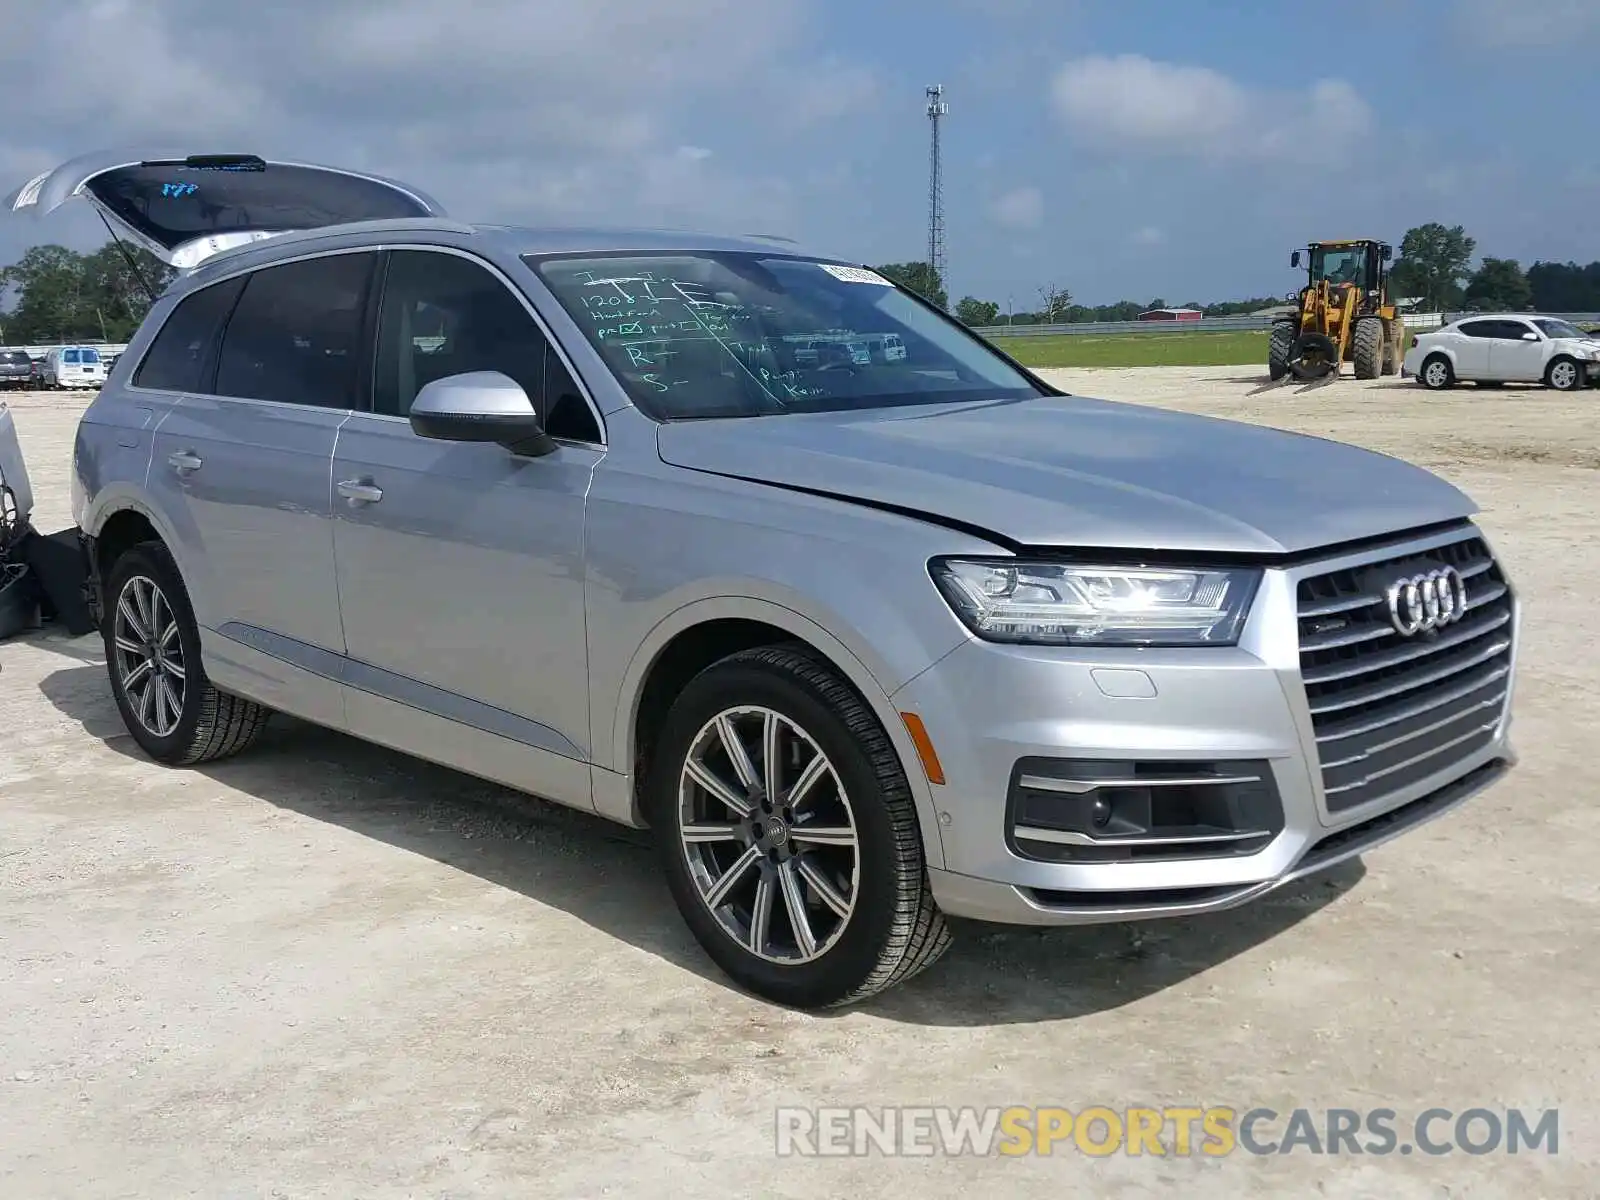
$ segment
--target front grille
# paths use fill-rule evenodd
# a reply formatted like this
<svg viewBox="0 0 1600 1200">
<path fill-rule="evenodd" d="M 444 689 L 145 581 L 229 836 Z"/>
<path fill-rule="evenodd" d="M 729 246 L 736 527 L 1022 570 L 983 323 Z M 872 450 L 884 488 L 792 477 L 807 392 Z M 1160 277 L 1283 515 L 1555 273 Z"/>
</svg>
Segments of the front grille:
<svg viewBox="0 0 1600 1200">
<path fill-rule="evenodd" d="M 1420 551 L 1406 552 L 1302 580 L 1298 589 L 1300 664 L 1315 733 L 1328 811 L 1335 814 L 1360 807 L 1450 768 L 1490 744 L 1504 711 L 1510 684 L 1513 629 L 1512 591 L 1485 542 L 1468 530 L 1461 540 Z M 1461 619 L 1436 632 L 1403 636 L 1392 626 L 1384 589 L 1398 579 L 1445 566 L 1454 566 L 1466 581 L 1467 612 Z"/>
</svg>

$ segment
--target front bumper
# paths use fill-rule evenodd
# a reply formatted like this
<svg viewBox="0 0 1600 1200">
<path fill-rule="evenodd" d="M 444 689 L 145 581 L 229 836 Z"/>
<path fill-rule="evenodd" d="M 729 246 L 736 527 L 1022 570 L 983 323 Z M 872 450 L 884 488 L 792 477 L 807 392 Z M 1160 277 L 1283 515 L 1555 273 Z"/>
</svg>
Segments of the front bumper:
<svg viewBox="0 0 1600 1200">
<path fill-rule="evenodd" d="M 1455 807 L 1503 776 L 1514 763 L 1509 720 L 1518 617 L 1515 595 L 1504 587 L 1499 677 L 1465 698 L 1458 724 L 1435 736 L 1421 714 L 1392 729 L 1407 738 L 1362 742 L 1381 784 L 1330 761 L 1326 778 L 1316 722 L 1302 671 L 1302 581 L 1448 551 L 1482 533 L 1470 527 L 1267 571 L 1238 647 L 1185 650 L 1053 649 L 969 642 L 899 690 L 894 706 L 921 716 L 939 755 L 946 783 L 934 789 L 943 868 L 930 873 L 935 897 L 949 915 L 1016 924 L 1076 924 L 1183 915 L 1232 907 L 1341 862 Z M 1054 799 L 1077 804 L 1095 778 L 1113 807 L 1139 795 L 1132 840 L 1118 843 L 1116 821 L 1105 835 L 1039 820 Z M 1153 815 L 1180 793 L 1193 801 L 1173 829 L 1158 829 Z M 1444 695 L 1452 680 L 1419 684 L 1412 696 Z M 1416 766 L 1403 757 L 1418 746 L 1440 746 Z M 1210 832 L 1197 833 L 1193 812 L 1207 810 Z M 1438 739 L 1468 729 L 1457 750 Z M 1444 656 L 1462 662 L 1471 647 Z"/>
</svg>

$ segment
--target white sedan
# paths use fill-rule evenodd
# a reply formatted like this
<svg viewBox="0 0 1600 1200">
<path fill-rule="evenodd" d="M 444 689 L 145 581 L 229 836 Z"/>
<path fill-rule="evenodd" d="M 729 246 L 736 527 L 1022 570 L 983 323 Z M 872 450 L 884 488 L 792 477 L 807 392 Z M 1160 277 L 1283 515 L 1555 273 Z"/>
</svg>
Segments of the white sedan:
<svg viewBox="0 0 1600 1200">
<path fill-rule="evenodd" d="M 1464 380 L 1489 385 L 1506 382 L 1538 382 L 1564 391 L 1600 383 L 1600 340 L 1563 320 L 1546 316 L 1515 314 L 1475 314 L 1435 330 L 1413 336 L 1402 365 L 1402 375 L 1416 378 L 1426 387 L 1439 391 Z"/>
</svg>

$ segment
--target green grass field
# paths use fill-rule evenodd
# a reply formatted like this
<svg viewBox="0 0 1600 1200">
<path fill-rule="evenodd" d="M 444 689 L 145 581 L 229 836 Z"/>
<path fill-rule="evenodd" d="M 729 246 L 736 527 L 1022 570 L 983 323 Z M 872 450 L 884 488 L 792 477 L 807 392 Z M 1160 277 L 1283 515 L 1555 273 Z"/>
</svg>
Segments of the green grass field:
<svg viewBox="0 0 1600 1200">
<path fill-rule="evenodd" d="M 1123 368 L 1127 367 L 1260 365 L 1265 370 L 1268 335 L 1265 331 L 1190 332 L 994 338 L 993 343 L 1028 367 Z"/>
</svg>

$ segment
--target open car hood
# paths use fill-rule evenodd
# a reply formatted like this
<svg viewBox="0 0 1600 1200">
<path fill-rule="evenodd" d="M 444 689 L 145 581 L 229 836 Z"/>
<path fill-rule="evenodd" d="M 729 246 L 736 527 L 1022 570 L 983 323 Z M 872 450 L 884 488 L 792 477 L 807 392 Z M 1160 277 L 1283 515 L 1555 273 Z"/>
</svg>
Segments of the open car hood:
<svg viewBox="0 0 1600 1200">
<path fill-rule="evenodd" d="M 181 153 L 98 151 L 72 160 L 33 178 L 5 199 L 6 212 L 44 217 L 75 196 L 85 196 L 108 222 L 163 261 L 187 272 L 215 253 L 277 234 L 367 220 L 445 216 L 442 206 L 420 191 L 383 177 L 331 167 L 263 159 L 252 155 L 186 155 Z"/>
</svg>

